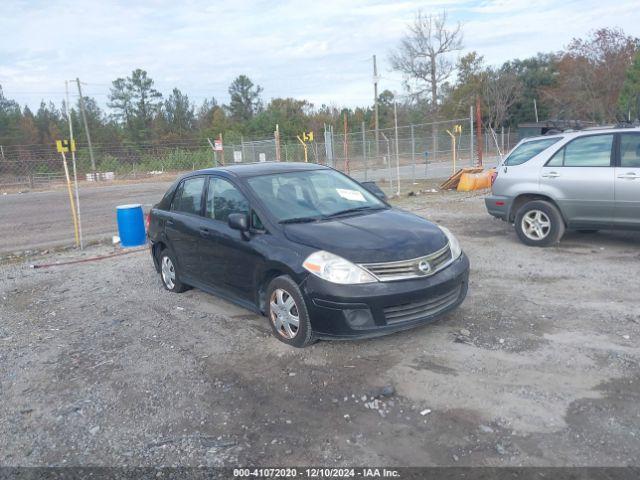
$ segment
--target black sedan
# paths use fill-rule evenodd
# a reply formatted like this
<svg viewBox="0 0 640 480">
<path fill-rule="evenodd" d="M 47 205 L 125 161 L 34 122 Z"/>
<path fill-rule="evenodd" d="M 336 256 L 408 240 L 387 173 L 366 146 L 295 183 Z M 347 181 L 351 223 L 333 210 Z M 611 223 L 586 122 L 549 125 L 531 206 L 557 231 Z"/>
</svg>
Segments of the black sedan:
<svg viewBox="0 0 640 480">
<path fill-rule="evenodd" d="M 166 290 L 180 292 L 191 286 L 220 296 L 267 316 L 277 338 L 293 346 L 302 347 L 319 338 L 347 338 L 375 336 L 409 328 L 431 321 L 456 307 L 464 300 L 467 291 L 469 263 L 456 238 L 446 229 L 413 214 L 396 209 L 349 177 L 331 168 L 307 163 L 259 163 L 208 169 L 193 172 L 178 179 L 148 215 L 148 232 L 153 260 Z"/>
</svg>

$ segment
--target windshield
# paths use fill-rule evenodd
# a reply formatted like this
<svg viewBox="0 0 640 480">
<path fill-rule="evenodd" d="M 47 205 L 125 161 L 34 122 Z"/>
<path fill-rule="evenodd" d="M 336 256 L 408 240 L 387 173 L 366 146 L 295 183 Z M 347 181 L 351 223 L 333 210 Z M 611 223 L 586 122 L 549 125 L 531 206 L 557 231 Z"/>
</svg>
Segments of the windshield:
<svg viewBox="0 0 640 480">
<path fill-rule="evenodd" d="M 511 166 L 523 164 L 550 146 L 559 141 L 563 137 L 553 137 L 544 139 L 529 141 L 521 144 L 512 151 L 505 160 L 503 164 L 507 166 Z"/>
<path fill-rule="evenodd" d="M 345 176 L 333 170 L 325 169 L 320 169 L 252 177 L 248 179 L 248 184 L 254 192 L 265 204 L 271 213 L 281 222 L 308 221 L 348 214 L 363 211 L 387 208 L 384 203 L 357 183 Z"/>
</svg>

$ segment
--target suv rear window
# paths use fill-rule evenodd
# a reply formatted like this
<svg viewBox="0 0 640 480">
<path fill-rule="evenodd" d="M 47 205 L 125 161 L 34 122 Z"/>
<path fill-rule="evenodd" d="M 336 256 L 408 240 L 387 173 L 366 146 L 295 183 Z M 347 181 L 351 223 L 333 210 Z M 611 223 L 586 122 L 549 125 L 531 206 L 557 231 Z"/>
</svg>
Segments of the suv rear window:
<svg viewBox="0 0 640 480">
<path fill-rule="evenodd" d="M 511 166 L 523 164 L 550 146 L 559 141 L 563 137 L 553 137 L 544 139 L 528 141 L 518 146 L 508 155 L 503 164 L 507 166 Z"/>
</svg>

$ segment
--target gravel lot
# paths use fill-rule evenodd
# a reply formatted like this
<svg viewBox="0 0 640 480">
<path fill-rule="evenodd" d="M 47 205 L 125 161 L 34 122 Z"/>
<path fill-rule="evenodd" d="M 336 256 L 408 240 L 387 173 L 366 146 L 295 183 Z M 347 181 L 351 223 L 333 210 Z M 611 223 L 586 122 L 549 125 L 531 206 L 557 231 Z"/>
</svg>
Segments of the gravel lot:
<svg viewBox="0 0 640 480">
<path fill-rule="evenodd" d="M 164 292 L 146 251 L 100 261 L 32 270 L 28 265 L 76 259 L 112 252 L 111 247 L 95 246 L 82 253 L 61 252 L 0 267 L 0 465 L 354 465 L 586 465 L 609 466 L 637 465 L 640 454 L 640 310 L 638 306 L 640 251 L 640 233 L 568 234 L 558 248 L 534 249 L 519 244 L 511 227 L 486 215 L 482 196 L 475 194 L 435 193 L 401 199 L 398 204 L 450 227 L 460 240 L 472 263 L 469 295 L 462 307 L 437 323 L 383 338 L 350 342 L 320 342 L 304 350 L 291 349 L 271 337 L 267 320 L 195 289 L 180 295 Z M 393 386 L 393 394 L 370 400 L 383 386 Z"/>
</svg>

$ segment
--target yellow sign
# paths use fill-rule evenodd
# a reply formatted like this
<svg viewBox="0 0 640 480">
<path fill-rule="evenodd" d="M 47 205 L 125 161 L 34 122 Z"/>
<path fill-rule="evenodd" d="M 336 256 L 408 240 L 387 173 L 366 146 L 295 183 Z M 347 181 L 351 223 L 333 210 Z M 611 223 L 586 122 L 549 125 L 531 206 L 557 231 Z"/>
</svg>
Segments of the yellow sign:
<svg viewBox="0 0 640 480">
<path fill-rule="evenodd" d="M 454 133 L 457 134 L 461 134 L 462 132 L 462 125 L 454 125 Z"/>
<path fill-rule="evenodd" d="M 313 130 L 309 132 L 303 132 L 302 136 L 302 140 L 305 142 L 313 142 L 314 140 Z"/>
<path fill-rule="evenodd" d="M 56 143 L 57 152 L 62 153 L 75 152 L 76 150 L 75 140 L 72 140 L 65 139 L 61 140 L 57 140 Z"/>
</svg>

